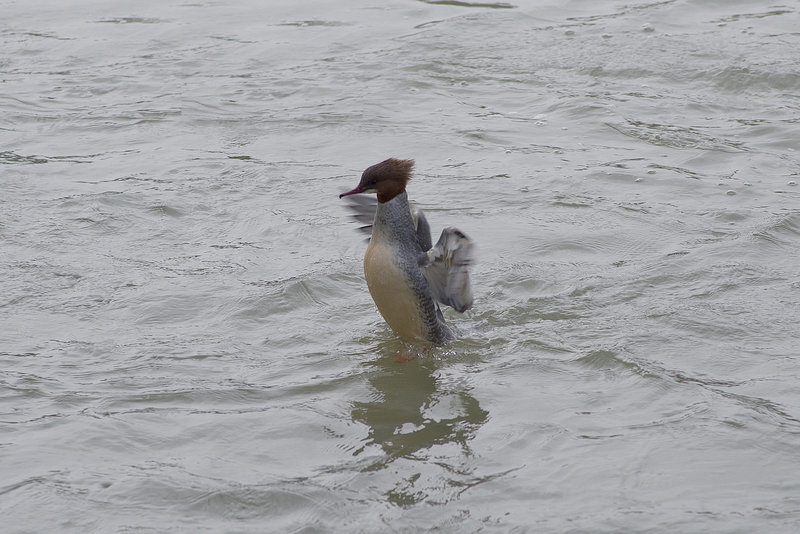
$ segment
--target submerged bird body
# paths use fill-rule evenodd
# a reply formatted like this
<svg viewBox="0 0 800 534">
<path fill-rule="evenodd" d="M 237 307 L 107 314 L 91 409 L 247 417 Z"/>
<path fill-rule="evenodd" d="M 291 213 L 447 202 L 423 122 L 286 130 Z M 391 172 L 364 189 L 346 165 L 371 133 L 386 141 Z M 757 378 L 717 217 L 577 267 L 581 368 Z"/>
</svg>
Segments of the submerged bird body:
<svg viewBox="0 0 800 534">
<path fill-rule="evenodd" d="M 471 306 L 472 298 L 467 269 L 472 260 L 472 243 L 463 233 L 451 228 L 446 228 L 436 246 L 432 248 L 429 225 L 421 211 L 412 212 L 405 189 L 414 161 L 390 159 L 366 169 L 357 188 L 340 196 L 376 191 L 378 199 L 371 228 L 371 236 L 364 259 L 364 270 L 368 288 L 379 311 L 391 328 L 400 336 L 409 340 L 443 343 L 455 338 L 453 331 L 446 323 L 437 302 L 449 305 L 462 312 Z M 362 217 L 367 217 L 372 208 L 361 202 Z"/>
</svg>

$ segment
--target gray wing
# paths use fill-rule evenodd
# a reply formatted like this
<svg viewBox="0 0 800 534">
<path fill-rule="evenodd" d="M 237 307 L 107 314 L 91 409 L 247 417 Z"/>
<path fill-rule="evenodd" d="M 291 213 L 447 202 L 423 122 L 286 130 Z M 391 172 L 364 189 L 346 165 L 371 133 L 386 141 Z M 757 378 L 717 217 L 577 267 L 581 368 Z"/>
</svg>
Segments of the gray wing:
<svg viewBox="0 0 800 534">
<path fill-rule="evenodd" d="M 347 206 L 352 212 L 351 217 L 363 225 L 358 229 L 367 234 L 371 235 L 372 230 L 372 226 L 377 208 L 377 200 L 374 196 L 358 195 L 352 195 L 347 197 Z"/>
<path fill-rule="evenodd" d="M 352 195 L 347 198 L 347 208 L 352 211 L 351 217 L 363 225 L 357 229 L 371 236 L 372 226 L 377 208 L 377 200 L 374 196 L 356 195 Z M 430 250 L 432 245 L 432 240 L 429 223 L 427 221 L 422 210 L 418 210 L 414 211 L 412 207 L 412 218 L 415 224 L 418 241 L 423 251 L 426 252 Z"/>
<path fill-rule="evenodd" d="M 416 227 L 416 232 L 418 241 L 422 249 L 422 251 L 427 252 L 432 248 L 432 240 L 430 227 L 424 214 L 421 209 L 414 212 L 412 208 L 412 214 Z"/>
<path fill-rule="evenodd" d="M 459 312 L 464 312 L 472 306 L 473 298 L 469 276 L 469 267 L 474 261 L 474 247 L 472 241 L 464 234 L 455 228 L 449 227 L 444 229 L 437 243 L 428 253 L 427 263 L 423 267 L 423 273 L 435 299 L 441 303 L 452 307 Z"/>
</svg>

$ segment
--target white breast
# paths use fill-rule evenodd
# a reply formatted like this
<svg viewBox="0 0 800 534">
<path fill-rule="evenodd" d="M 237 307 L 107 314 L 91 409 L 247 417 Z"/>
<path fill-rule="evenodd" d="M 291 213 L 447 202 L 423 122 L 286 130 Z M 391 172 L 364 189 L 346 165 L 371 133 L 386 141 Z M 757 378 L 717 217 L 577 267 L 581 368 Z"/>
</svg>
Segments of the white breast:
<svg viewBox="0 0 800 534">
<path fill-rule="evenodd" d="M 402 337 L 415 340 L 425 340 L 425 331 L 417 298 L 406 277 L 396 260 L 396 251 L 385 241 L 373 236 L 367 249 L 364 260 L 364 268 L 365 276 L 370 293 L 379 311 L 385 320 L 394 331 Z"/>
</svg>

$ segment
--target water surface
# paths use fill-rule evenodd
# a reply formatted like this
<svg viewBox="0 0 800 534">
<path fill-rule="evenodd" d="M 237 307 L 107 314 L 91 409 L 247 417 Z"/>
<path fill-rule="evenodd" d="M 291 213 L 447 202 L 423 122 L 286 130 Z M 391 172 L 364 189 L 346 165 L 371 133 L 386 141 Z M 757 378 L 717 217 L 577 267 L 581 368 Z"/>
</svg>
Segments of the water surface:
<svg viewBox="0 0 800 534">
<path fill-rule="evenodd" d="M 695 0 L 648 2 L 303 2 L 93 2 L 3 2 L 0 110 L 0 239 L 0 424 L 1 506 L 6 532 L 795 532 L 800 526 L 800 413 L 797 321 L 800 297 L 800 61 L 797 5 Z M 475 239 L 480 257 L 473 274 L 476 306 L 464 315 L 446 314 L 463 336 L 449 346 L 425 350 L 399 341 L 375 311 L 360 270 L 365 244 L 337 194 L 356 185 L 362 169 L 389 156 L 415 158 L 418 170 L 408 189 L 435 229 L 454 225 Z"/>
</svg>

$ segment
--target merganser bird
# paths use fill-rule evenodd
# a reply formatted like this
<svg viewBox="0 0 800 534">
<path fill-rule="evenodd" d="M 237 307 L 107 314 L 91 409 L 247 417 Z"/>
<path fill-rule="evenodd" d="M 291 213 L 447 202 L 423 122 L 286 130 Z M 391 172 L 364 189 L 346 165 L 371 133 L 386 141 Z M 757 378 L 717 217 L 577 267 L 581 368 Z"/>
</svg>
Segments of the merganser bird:
<svg viewBox="0 0 800 534">
<path fill-rule="evenodd" d="M 469 278 L 468 268 L 473 261 L 473 243 L 465 234 L 452 227 L 445 228 L 435 246 L 431 246 L 432 241 L 429 224 L 421 210 L 412 211 L 405 190 L 415 161 L 391 158 L 365 169 L 357 187 L 338 196 L 340 198 L 361 193 L 377 193 L 377 207 L 369 200 L 353 200 L 357 219 L 364 221 L 371 219 L 372 224 L 361 228 L 372 233 L 364 258 L 364 273 L 370 293 L 379 311 L 392 330 L 402 337 L 414 341 L 425 341 L 439 344 L 453 340 L 456 336 L 444 319 L 438 303 L 450 306 L 459 312 L 464 312 L 472 306 L 473 300 Z"/>
</svg>

